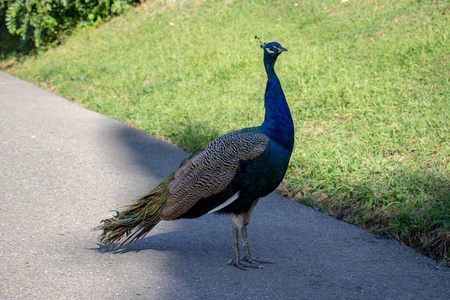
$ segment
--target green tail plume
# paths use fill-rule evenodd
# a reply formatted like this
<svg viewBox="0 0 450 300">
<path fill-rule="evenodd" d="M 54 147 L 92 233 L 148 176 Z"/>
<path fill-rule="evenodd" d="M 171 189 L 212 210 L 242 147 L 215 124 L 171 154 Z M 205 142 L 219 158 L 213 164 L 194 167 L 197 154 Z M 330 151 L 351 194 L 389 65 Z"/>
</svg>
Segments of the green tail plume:
<svg viewBox="0 0 450 300">
<path fill-rule="evenodd" d="M 103 231 L 99 238 L 101 244 L 107 246 L 116 245 L 118 248 L 124 246 L 134 241 L 142 238 L 159 223 L 160 219 L 159 214 L 162 205 L 166 202 L 168 194 L 168 185 L 174 178 L 174 174 L 172 174 L 158 186 L 147 195 L 143 196 L 133 203 L 126 206 L 124 210 L 116 212 L 116 215 L 111 218 L 102 221 L 103 224 L 95 228 L 97 230 L 103 230 Z"/>
</svg>

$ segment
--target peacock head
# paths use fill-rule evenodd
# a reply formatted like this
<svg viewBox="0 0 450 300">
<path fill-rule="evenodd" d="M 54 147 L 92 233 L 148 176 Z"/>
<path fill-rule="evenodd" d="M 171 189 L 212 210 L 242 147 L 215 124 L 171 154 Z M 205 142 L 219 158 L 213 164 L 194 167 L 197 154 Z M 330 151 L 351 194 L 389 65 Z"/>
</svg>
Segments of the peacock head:
<svg viewBox="0 0 450 300">
<path fill-rule="evenodd" d="M 272 57 L 275 58 L 280 54 L 283 52 L 288 51 L 286 48 L 282 47 L 279 43 L 275 42 L 272 42 L 265 44 L 262 47 L 264 51 L 264 56 Z"/>
</svg>

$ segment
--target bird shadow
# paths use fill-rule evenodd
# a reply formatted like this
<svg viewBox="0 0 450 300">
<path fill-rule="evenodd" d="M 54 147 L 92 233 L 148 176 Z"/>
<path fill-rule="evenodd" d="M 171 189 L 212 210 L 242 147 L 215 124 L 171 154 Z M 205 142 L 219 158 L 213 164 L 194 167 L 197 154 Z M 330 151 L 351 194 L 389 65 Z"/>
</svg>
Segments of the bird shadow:
<svg viewBox="0 0 450 300">
<path fill-rule="evenodd" d="M 126 256 L 130 259 L 135 255 L 139 254 L 140 257 L 146 257 L 151 260 L 160 256 L 156 253 L 164 253 L 163 255 L 171 258 L 170 263 L 166 266 L 165 273 L 170 274 L 182 281 L 186 280 L 184 272 L 180 273 L 169 264 L 176 263 L 181 269 L 198 268 L 203 268 L 205 263 L 206 268 L 219 267 L 231 258 L 232 254 L 230 226 L 230 219 L 215 215 L 207 215 L 194 220 L 185 219 L 160 223 L 153 229 L 157 232 L 152 232 L 144 238 L 122 247 L 106 247 L 100 244 L 95 247 L 87 249 L 102 254 Z"/>
</svg>

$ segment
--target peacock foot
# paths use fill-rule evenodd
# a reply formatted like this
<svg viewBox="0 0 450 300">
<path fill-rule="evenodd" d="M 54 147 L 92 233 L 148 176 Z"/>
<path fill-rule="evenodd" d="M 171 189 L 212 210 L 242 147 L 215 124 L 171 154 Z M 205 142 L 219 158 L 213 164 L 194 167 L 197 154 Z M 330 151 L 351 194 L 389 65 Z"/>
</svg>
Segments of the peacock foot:
<svg viewBox="0 0 450 300">
<path fill-rule="evenodd" d="M 270 264 L 274 264 L 274 262 L 273 261 L 258 259 L 260 258 L 255 258 L 248 256 L 244 256 L 242 260 L 246 262 L 254 264 L 265 263 Z"/>
<path fill-rule="evenodd" d="M 260 265 L 255 261 L 248 260 L 246 259 L 241 260 L 239 259 L 237 260 L 234 258 L 227 262 L 228 265 L 233 265 L 240 269 L 245 270 L 247 269 L 245 268 L 258 268 L 260 269 L 265 267 L 261 265 Z"/>
</svg>

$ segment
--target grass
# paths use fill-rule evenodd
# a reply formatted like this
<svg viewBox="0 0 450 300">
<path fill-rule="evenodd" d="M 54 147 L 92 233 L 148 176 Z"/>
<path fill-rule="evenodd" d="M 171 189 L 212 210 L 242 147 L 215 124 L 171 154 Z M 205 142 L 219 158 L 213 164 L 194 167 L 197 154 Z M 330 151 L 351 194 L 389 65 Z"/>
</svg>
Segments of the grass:
<svg viewBox="0 0 450 300">
<path fill-rule="evenodd" d="M 217 136 L 238 128 L 259 125 L 263 119 L 263 94 L 266 80 L 262 62 L 262 53 L 253 37 L 257 34 L 267 41 L 277 40 L 290 51 L 279 58 L 276 68 L 292 111 L 296 129 L 296 144 L 284 185 L 284 193 L 294 199 L 380 235 L 395 239 L 449 266 L 450 230 L 450 95 L 450 4 L 446 1 L 330 1 L 230 1 L 149 1 L 100 27 L 83 29 L 66 38 L 60 46 L 34 56 L 21 57 L 11 64 L 5 54 L 2 63 L 10 73 L 43 86 L 86 107 L 127 123 L 189 151 L 195 151 Z"/>
</svg>

